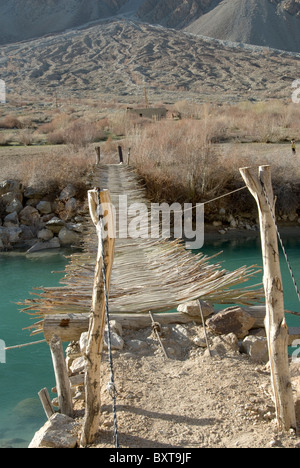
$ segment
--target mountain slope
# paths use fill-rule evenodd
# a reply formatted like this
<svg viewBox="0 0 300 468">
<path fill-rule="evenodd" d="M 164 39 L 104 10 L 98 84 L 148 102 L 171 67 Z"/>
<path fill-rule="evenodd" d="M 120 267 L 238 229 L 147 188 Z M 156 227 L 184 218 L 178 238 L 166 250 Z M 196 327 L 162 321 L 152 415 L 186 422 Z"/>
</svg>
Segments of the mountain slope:
<svg viewBox="0 0 300 468">
<path fill-rule="evenodd" d="M 0 44 L 25 40 L 51 33 L 60 32 L 96 20 L 116 15 L 118 11 L 129 0 L 26 0 L 13 0 L 5 1 L 0 2 Z"/>
<path fill-rule="evenodd" d="M 0 44 L 12 43 L 85 26 L 93 22 L 98 22 L 113 17 L 135 19 L 152 24 L 159 24 L 169 28 L 184 29 L 195 34 L 200 34 L 220 39 L 261 45 L 284 50 L 299 51 L 300 19 L 300 0 L 42 0 L 0 0 Z"/>
<path fill-rule="evenodd" d="M 13 93 L 37 97 L 42 103 L 44 97 L 51 96 L 55 93 L 59 96 L 77 98 L 89 97 L 96 99 L 121 96 L 125 102 L 143 100 L 145 82 L 152 102 L 159 99 L 174 101 L 182 99 L 194 99 L 224 101 L 291 97 L 291 84 L 298 75 L 300 59 L 283 53 L 277 53 L 243 47 L 229 47 L 213 40 L 207 40 L 175 30 L 126 20 L 113 20 L 84 29 L 71 31 L 23 43 L 2 46 L 0 50 L 0 77 L 6 81 L 8 96 Z"/>
<path fill-rule="evenodd" d="M 223 0 L 218 6 L 193 22 L 185 30 L 192 33 L 224 40 L 266 46 L 277 49 L 300 52 L 300 18 L 287 13 L 283 8 L 283 3 L 272 3 L 268 0 Z"/>
<path fill-rule="evenodd" d="M 137 11 L 137 17 L 142 20 L 154 24 L 160 24 L 167 27 L 180 29 L 188 25 L 193 21 L 214 8 L 222 0 L 184 0 L 186 1 L 178 0 L 145 0 Z"/>
</svg>

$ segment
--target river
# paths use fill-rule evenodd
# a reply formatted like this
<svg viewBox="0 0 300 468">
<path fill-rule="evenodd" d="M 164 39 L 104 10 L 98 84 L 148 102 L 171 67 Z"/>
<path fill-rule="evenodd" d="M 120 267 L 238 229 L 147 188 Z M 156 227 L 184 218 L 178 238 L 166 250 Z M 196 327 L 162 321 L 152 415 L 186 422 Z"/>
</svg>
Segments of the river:
<svg viewBox="0 0 300 468">
<path fill-rule="evenodd" d="M 50 393 L 55 382 L 49 348 L 46 342 L 38 345 L 7 351 L 5 363 L 0 363 L 0 447 L 9 447 L 20 448 L 27 447 L 34 434 L 44 423 L 46 419 L 37 394 L 42 388 L 47 387 Z M 26 314 L 21 313 L 16 302 L 21 301 L 29 297 L 29 293 L 35 287 L 57 285 L 63 274 L 53 274 L 52 271 L 63 271 L 67 261 L 63 254 L 50 252 L 42 254 L 26 255 L 18 253 L 0 254 L 0 270 L 1 274 L 0 291 L 1 296 L 0 313 L 0 337 L 8 347 L 44 338 L 40 335 L 33 338 L 29 336 L 29 332 L 22 329 L 32 324 L 32 318 Z M 229 270 L 245 265 L 249 266 L 255 264 L 260 267 L 262 263 L 259 239 L 249 239 L 206 241 L 202 252 L 208 255 L 214 254 L 218 251 L 223 251 L 218 260 Z M 282 256 L 282 269 L 285 297 L 285 308 L 300 312 L 300 305 L 285 262 Z M 284 241 L 294 272 L 296 279 L 300 284 L 300 239 L 294 236 Z M 289 326 L 300 326 L 300 318 L 293 316 L 287 318 Z M 253 280 L 253 284 L 262 281 L 262 274 Z"/>
</svg>

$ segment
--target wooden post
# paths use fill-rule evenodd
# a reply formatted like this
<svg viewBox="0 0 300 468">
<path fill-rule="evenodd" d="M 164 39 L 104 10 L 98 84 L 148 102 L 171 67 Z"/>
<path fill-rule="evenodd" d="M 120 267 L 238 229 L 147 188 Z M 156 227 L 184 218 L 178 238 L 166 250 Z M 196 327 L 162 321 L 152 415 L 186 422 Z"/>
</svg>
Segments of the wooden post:
<svg viewBox="0 0 300 468">
<path fill-rule="evenodd" d="M 66 363 L 63 349 L 61 339 L 54 334 L 50 342 L 50 346 L 57 388 L 58 398 L 61 413 L 70 417 L 73 417 L 73 409 L 71 391 L 70 383 L 69 381 Z"/>
<path fill-rule="evenodd" d="M 240 169 L 241 174 L 257 203 L 259 211 L 260 226 L 264 272 L 264 283 L 266 306 L 266 312 L 265 325 L 268 342 L 272 384 L 278 424 L 280 429 L 288 430 L 292 428 L 296 430 L 295 404 L 294 404 L 288 358 L 288 329 L 285 319 L 283 289 L 278 248 L 277 233 L 271 211 L 275 212 L 275 202 L 273 192 L 271 177 L 271 170 L 270 166 L 261 166 L 259 170 L 252 168 L 244 168 Z M 265 192 L 271 206 L 271 210 L 266 199 Z"/>
<path fill-rule="evenodd" d="M 124 161 L 123 158 L 123 154 L 122 147 L 120 146 L 118 146 L 118 150 L 120 162 L 122 165 Z"/>
<path fill-rule="evenodd" d="M 43 388 L 38 394 L 39 397 L 44 409 L 46 415 L 49 420 L 51 417 L 55 412 L 52 406 L 52 405 L 49 393 L 47 389 L 48 388 Z"/>
<path fill-rule="evenodd" d="M 109 290 L 110 279 L 113 262 L 115 239 L 108 236 L 104 236 L 102 230 L 102 224 L 99 217 L 100 202 L 104 212 L 102 213 L 108 221 L 108 223 L 113 222 L 112 218 L 113 212 L 111 208 L 110 192 L 107 190 L 100 192 L 96 189 L 88 191 L 90 214 L 97 231 L 98 241 L 98 249 L 94 280 L 91 315 L 89 323 L 88 342 L 85 355 L 86 359 L 85 382 L 86 400 L 85 415 L 80 445 L 83 447 L 93 443 L 99 430 L 99 426 L 101 411 L 101 378 L 100 373 L 101 357 L 104 339 L 105 319 L 105 300 L 102 255 L 102 244 L 104 251 L 107 289 Z"/>
<path fill-rule="evenodd" d="M 129 146 L 127 156 L 127 165 L 130 165 L 130 159 L 131 153 L 131 149 Z"/>
<path fill-rule="evenodd" d="M 95 146 L 96 156 L 96 165 L 99 165 L 100 163 L 100 158 L 101 150 L 100 146 L 96 147 Z"/>
</svg>

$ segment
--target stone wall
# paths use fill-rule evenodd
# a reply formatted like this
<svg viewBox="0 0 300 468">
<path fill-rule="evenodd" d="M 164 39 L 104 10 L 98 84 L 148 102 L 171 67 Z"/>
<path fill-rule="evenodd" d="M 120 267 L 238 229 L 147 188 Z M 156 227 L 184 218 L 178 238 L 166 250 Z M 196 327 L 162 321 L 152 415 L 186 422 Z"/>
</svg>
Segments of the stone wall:
<svg viewBox="0 0 300 468">
<path fill-rule="evenodd" d="M 26 250 L 30 252 L 41 250 L 73 246 L 79 246 L 84 228 L 84 215 L 85 211 L 84 202 L 79 199 L 76 187 L 70 184 L 59 193 L 46 193 L 41 189 L 30 187 L 23 187 L 21 183 L 15 180 L 0 181 L 0 251 L 6 251 L 16 249 Z"/>
</svg>

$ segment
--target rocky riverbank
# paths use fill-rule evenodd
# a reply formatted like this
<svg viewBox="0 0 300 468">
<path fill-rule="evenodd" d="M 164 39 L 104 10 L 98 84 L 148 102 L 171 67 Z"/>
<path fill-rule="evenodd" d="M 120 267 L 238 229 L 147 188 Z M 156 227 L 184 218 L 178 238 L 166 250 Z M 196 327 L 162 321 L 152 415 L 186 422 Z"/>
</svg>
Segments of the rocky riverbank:
<svg viewBox="0 0 300 468">
<path fill-rule="evenodd" d="M 170 323 L 159 327 L 159 334 L 168 359 L 166 359 L 155 332 L 150 326 L 135 329 L 118 321 L 111 321 L 111 334 L 115 376 L 117 385 L 118 415 L 120 443 L 122 448 L 226 448 L 299 447 L 299 438 L 292 432 L 279 434 L 275 421 L 275 411 L 269 374 L 267 342 L 263 325 L 264 308 L 230 308 L 218 313 L 209 303 L 201 303 L 207 329 L 206 334 L 199 321 L 199 304 L 195 301 L 178 306 L 178 311 L 190 317 L 190 323 L 182 324 Z M 87 342 L 87 333 L 82 333 L 80 341 L 70 343 L 66 351 L 66 361 L 73 398 L 74 419 L 56 412 L 35 435 L 28 448 L 75 448 L 82 426 L 85 407 L 84 380 L 85 364 L 84 354 Z M 107 346 L 105 342 L 101 374 L 102 382 L 101 396 L 102 410 L 99 437 L 92 448 L 112 448 L 114 429 L 110 396 L 107 390 L 110 374 L 108 363 Z M 291 363 L 291 373 L 297 414 L 299 419 L 300 397 L 299 364 Z M 55 406 L 59 405 L 56 397 L 51 403 Z"/>
<path fill-rule="evenodd" d="M 15 180 L 0 181 L 0 251 L 6 251 L 20 249 L 32 252 L 48 249 L 73 246 L 79 247 L 84 229 L 84 215 L 86 211 L 85 201 L 80 196 L 75 186 L 69 184 L 60 192 L 50 194 L 41 189 L 30 187 L 25 187 L 19 182 Z"/>
</svg>

